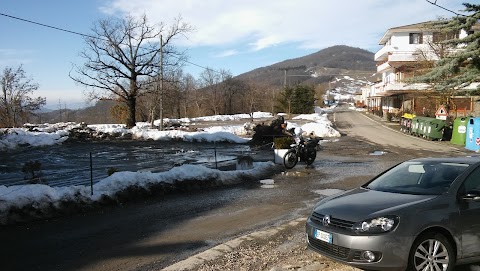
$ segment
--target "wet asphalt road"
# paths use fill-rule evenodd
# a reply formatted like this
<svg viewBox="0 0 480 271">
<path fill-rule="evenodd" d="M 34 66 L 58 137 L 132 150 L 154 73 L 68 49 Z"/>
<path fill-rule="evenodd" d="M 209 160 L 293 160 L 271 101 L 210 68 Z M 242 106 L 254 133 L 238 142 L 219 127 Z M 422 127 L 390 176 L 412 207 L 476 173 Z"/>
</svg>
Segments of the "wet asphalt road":
<svg viewBox="0 0 480 271">
<path fill-rule="evenodd" d="M 0 228 L 0 256 L 1 270 L 157 270 L 189 256 L 241 235 L 282 224 L 288 221 L 307 216 L 314 203 L 321 197 L 317 192 L 328 188 L 347 189 L 356 187 L 387 168 L 403 160 L 420 156 L 463 154 L 463 150 L 451 147 L 446 143 L 424 141 L 415 144 L 406 136 L 388 129 L 357 112 L 339 112 L 335 114 L 335 124 L 343 134 L 342 138 L 325 141 L 312 168 L 306 168 L 301 164 L 289 171 L 273 175 L 275 182 L 274 188 L 263 188 L 260 183 L 252 182 L 225 188 L 195 191 L 166 196 L 156 196 L 123 203 L 118 206 L 56 219 Z"/>
</svg>

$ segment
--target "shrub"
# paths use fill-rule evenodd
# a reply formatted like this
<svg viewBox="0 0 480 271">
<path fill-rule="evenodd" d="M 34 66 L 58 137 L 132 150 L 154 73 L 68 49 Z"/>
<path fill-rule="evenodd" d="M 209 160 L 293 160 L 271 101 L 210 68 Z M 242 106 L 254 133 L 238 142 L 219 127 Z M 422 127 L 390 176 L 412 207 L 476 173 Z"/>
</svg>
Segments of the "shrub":
<svg viewBox="0 0 480 271">
<path fill-rule="evenodd" d="M 110 176 L 116 172 L 118 172 L 118 169 L 114 167 L 109 167 L 111 168 L 108 168 L 107 172 L 108 176 Z"/>
<path fill-rule="evenodd" d="M 274 148 L 277 149 L 286 149 L 290 148 L 290 145 L 295 143 L 292 137 L 275 137 L 274 140 Z"/>
</svg>

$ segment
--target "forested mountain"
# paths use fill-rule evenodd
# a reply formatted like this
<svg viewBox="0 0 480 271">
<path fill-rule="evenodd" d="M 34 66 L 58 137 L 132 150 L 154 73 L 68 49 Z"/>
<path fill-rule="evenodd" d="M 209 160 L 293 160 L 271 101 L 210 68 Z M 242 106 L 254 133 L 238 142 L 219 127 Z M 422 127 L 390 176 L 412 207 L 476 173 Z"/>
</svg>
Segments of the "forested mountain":
<svg viewBox="0 0 480 271">
<path fill-rule="evenodd" d="M 53 110 L 46 112 L 41 112 L 32 117 L 30 121 L 37 123 L 47 123 L 70 122 L 85 122 L 89 124 L 96 124 L 101 123 L 105 124 L 112 123 L 118 123 L 118 120 L 114 119 L 111 113 L 111 108 L 117 104 L 113 101 L 103 100 L 98 102 L 91 106 L 81 109 L 76 110 L 66 109 L 68 108 L 62 109 Z"/>
<path fill-rule="evenodd" d="M 376 69 L 373 53 L 362 49 L 340 45 L 327 48 L 306 56 L 287 60 L 265 67 L 258 68 L 232 78 L 207 71 L 196 80 L 190 76 L 175 79 L 176 83 L 163 85 L 165 89 L 164 106 L 164 117 L 171 118 L 194 117 L 219 114 L 249 113 L 255 111 L 282 112 L 283 108 L 278 108 L 278 98 L 284 86 L 292 87 L 298 84 L 304 84 L 315 87 L 322 84 L 323 91 L 329 88 L 334 95 L 350 94 L 359 91 L 361 87 L 375 80 L 372 76 Z M 62 109 L 39 114 L 31 120 L 38 123 L 46 122 L 50 123 L 71 121 L 91 124 L 100 123 L 118 123 L 122 116 L 124 107 L 113 101 L 99 101 L 93 106 L 78 110 Z M 143 96 L 137 103 L 138 121 L 149 121 L 151 110 L 148 96 Z M 112 112 L 115 112 L 117 118 L 113 118 Z M 158 111 L 153 118 L 158 118 Z"/>
<path fill-rule="evenodd" d="M 292 85 L 300 83 L 317 84 L 333 80 L 333 77 L 340 77 L 344 74 L 354 78 L 370 77 L 375 72 L 376 68 L 373 53 L 363 49 L 351 47 L 343 45 L 338 45 L 327 48 L 306 56 L 287 60 L 265 67 L 258 68 L 249 72 L 237 76 L 238 79 L 249 80 L 263 85 L 283 87 L 286 77 L 287 85 Z"/>
</svg>

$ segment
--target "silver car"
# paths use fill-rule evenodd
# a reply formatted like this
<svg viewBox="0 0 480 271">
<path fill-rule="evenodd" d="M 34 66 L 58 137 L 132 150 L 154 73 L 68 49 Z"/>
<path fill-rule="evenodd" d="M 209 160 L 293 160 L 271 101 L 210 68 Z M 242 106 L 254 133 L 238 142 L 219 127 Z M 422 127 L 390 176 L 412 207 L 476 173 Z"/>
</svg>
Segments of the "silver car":
<svg viewBox="0 0 480 271">
<path fill-rule="evenodd" d="M 453 270 L 455 265 L 480 261 L 480 157 L 463 157 L 461 158 L 430 158 L 410 160 L 399 164 L 381 174 L 363 186 L 321 200 L 314 208 L 306 223 L 308 246 L 319 253 L 340 262 L 366 270 Z"/>
</svg>

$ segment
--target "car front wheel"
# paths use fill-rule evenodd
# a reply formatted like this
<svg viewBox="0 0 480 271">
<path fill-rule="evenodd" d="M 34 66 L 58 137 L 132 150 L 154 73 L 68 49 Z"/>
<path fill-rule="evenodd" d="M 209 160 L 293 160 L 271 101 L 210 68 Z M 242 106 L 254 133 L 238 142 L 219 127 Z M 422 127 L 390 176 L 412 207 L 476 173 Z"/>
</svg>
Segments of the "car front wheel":
<svg viewBox="0 0 480 271">
<path fill-rule="evenodd" d="M 428 271 L 430 270 L 434 271 L 438 270 L 447 271 L 453 270 L 455 264 L 456 258 L 454 250 L 448 239 L 443 234 L 431 232 L 420 236 L 413 244 L 409 259 L 409 270 L 424 270 Z"/>
</svg>

